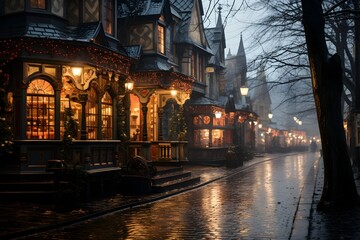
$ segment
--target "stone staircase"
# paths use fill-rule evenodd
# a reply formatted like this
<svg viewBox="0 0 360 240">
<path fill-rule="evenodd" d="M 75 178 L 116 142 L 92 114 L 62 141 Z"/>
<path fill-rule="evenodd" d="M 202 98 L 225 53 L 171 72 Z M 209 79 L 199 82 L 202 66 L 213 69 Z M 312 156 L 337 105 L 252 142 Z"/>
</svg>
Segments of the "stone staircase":
<svg viewBox="0 0 360 240">
<path fill-rule="evenodd" d="M 200 182 L 200 177 L 196 177 L 192 176 L 192 173 L 188 171 L 184 171 L 183 166 L 173 166 L 164 164 L 166 165 L 156 166 L 157 170 L 157 175 L 152 178 L 152 193 L 161 193 L 166 192 L 177 189 L 188 187 L 196 184 Z"/>
<path fill-rule="evenodd" d="M 25 172 L 0 172 L 0 199 L 3 201 L 23 201 L 50 202 L 54 201 L 56 191 L 56 187 L 53 181 L 54 177 L 53 173 L 47 172 L 27 171 Z"/>
</svg>

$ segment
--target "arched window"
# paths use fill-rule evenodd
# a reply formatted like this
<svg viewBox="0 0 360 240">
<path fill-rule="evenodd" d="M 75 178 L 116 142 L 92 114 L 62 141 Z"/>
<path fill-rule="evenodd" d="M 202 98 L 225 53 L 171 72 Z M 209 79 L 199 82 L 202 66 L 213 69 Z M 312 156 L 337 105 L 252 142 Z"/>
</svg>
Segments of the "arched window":
<svg viewBox="0 0 360 240">
<path fill-rule="evenodd" d="M 26 106 L 26 110 L 27 124 L 26 133 L 27 139 L 54 139 L 55 135 L 55 100 L 54 89 L 48 81 L 41 79 L 37 79 L 32 81 L 29 85 L 27 89 Z"/>
<path fill-rule="evenodd" d="M 102 139 L 112 139 L 112 129 L 113 125 L 112 121 L 113 109 L 113 102 L 111 96 L 106 92 L 103 97 L 101 103 L 102 107 L 101 105 L 102 116 L 101 114 L 102 122 Z"/>
<path fill-rule="evenodd" d="M 91 86 L 88 96 L 88 100 L 86 104 L 86 120 L 87 126 L 86 126 L 88 134 L 88 139 L 97 139 L 98 123 L 98 99 L 96 90 L 92 87 Z"/>
</svg>

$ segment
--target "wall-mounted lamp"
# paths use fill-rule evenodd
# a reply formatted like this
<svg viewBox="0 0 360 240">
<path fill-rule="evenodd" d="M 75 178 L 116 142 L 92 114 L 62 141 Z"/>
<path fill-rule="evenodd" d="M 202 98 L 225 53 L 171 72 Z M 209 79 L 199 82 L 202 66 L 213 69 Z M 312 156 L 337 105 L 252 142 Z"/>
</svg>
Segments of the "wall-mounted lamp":
<svg viewBox="0 0 360 240">
<path fill-rule="evenodd" d="M 219 119 L 220 118 L 221 118 L 222 113 L 220 111 L 216 111 L 215 114 L 215 118 Z"/>
<path fill-rule="evenodd" d="M 77 77 L 81 76 L 82 72 L 82 68 L 80 67 L 72 67 L 71 69 L 73 76 Z"/>
<path fill-rule="evenodd" d="M 268 118 L 271 120 L 273 117 L 273 115 L 270 111 L 268 114 Z"/>
<path fill-rule="evenodd" d="M 171 96 L 176 96 L 177 95 L 177 91 L 176 88 L 175 90 L 173 86 L 172 88 L 171 86 L 170 91 Z"/>
</svg>

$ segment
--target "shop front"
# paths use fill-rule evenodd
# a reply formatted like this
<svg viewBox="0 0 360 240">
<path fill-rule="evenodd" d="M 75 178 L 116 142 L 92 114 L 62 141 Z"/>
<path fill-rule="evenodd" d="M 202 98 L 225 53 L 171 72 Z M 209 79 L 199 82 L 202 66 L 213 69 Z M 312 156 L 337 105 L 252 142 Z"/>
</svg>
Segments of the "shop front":
<svg viewBox="0 0 360 240">
<path fill-rule="evenodd" d="M 151 161 L 183 161 L 186 157 L 186 148 L 187 142 L 185 137 L 186 133 L 180 125 L 185 121 L 182 114 L 183 105 L 190 97 L 193 79 L 178 72 L 166 71 L 150 71 L 134 73 L 130 76 L 134 80 L 135 86 L 133 91 L 127 95 L 127 99 L 124 103 L 125 115 L 128 116 L 127 124 L 127 132 L 130 156 L 140 155 Z M 182 133 L 185 133 L 182 139 Z"/>
<path fill-rule="evenodd" d="M 118 166 L 118 159 L 121 151 L 118 133 L 118 104 L 120 96 L 125 90 L 124 86 L 132 58 L 108 50 L 87 46 L 81 47 L 68 43 L 62 42 L 61 47 L 70 51 L 69 53 L 57 52 L 53 49 L 42 49 L 43 45 L 34 40 L 23 39 L 22 47 L 14 43 L 13 49 L 7 46 L 17 60 L 3 64 L 2 71 L 7 74 L 9 83 L 6 89 L 8 93 L 8 104 L 11 111 L 8 111 L 7 120 L 12 123 L 14 143 L 12 154 L 7 156 L 14 169 L 30 171 L 45 171 L 48 160 L 64 160 L 68 164 L 81 166 L 87 169 Z M 48 44 L 55 48 L 59 43 L 54 40 L 46 40 Z M 107 62 L 103 61 L 98 57 L 99 53 L 106 54 Z M 87 56 L 82 59 L 73 56 Z"/>
</svg>

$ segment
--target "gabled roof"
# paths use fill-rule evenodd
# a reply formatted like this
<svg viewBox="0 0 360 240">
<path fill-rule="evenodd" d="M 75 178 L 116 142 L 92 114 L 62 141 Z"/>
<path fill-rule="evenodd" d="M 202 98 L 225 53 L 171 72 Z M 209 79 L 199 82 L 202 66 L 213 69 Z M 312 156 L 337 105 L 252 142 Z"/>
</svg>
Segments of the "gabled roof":
<svg viewBox="0 0 360 240">
<path fill-rule="evenodd" d="M 109 43 L 106 39 L 105 33 L 103 28 L 101 22 L 94 22 L 92 23 L 84 23 L 77 27 L 68 27 L 68 29 L 69 37 L 74 39 L 74 40 L 87 42 L 88 41 L 92 41 L 100 45 L 104 46 L 109 47 Z"/>
<path fill-rule="evenodd" d="M 130 15 L 142 16 L 159 15 L 162 13 L 164 5 L 167 0 L 133 0 L 131 1 L 119 1 L 118 8 L 118 17 L 126 17 Z"/>
<path fill-rule="evenodd" d="M 224 51 L 223 47 L 224 48 L 226 47 L 224 30 L 223 28 L 221 14 L 221 7 L 219 7 L 219 12 L 218 19 L 216 25 L 217 26 L 213 28 L 209 28 L 205 29 L 205 34 L 211 49 L 212 49 L 213 55 L 209 60 L 209 64 L 213 64 L 219 66 L 225 67 L 225 63 L 223 58 L 222 60 L 221 57 L 224 54 L 220 54 L 220 51 Z"/>
<path fill-rule="evenodd" d="M 207 43 L 204 30 L 201 19 L 203 14 L 203 9 L 201 0 L 170 0 L 171 4 L 174 9 L 173 11 L 181 15 L 181 21 L 176 34 L 175 41 L 177 43 L 184 43 L 191 44 L 211 54 L 213 54 Z M 201 44 L 193 40 L 191 37 L 192 32 L 191 27 L 193 27 L 192 22 L 191 22 L 193 17 L 198 17 L 198 21 L 199 25 L 196 27 L 195 31 L 199 31 L 200 37 L 205 41 Z M 195 16 L 193 14 L 195 6 L 199 6 L 199 15 Z"/>
</svg>

